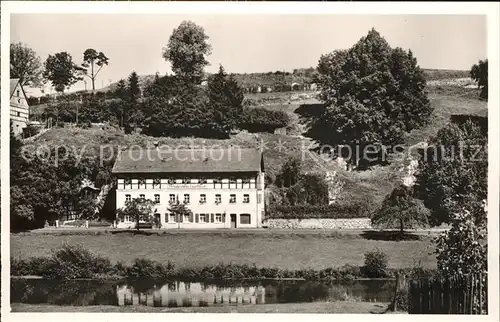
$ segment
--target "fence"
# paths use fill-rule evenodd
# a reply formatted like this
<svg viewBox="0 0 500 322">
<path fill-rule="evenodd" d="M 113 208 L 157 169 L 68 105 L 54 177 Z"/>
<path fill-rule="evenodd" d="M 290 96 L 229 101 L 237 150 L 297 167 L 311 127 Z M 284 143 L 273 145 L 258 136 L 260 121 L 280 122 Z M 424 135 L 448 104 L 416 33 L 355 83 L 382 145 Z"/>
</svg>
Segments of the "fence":
<svg viewBox="0 0 500 322">
<path fill-rule="evenodd" d="M 408 300 L 408 310 L 409 314 L 487 314 L 487 275 L 479 274 L 464 276 L 457 276 L 449 278 L 437 278 L 413 280 L 409 281 Z"/>
</svg>

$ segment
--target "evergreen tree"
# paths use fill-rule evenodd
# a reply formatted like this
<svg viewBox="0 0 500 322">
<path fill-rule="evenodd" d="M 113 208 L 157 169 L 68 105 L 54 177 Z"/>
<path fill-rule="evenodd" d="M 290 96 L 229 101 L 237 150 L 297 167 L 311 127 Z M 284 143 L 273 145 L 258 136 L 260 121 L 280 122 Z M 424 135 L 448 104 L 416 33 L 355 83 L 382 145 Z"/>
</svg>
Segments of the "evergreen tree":
<svg viewBox="0 0 500 322">
<path fill-rule="evenodd" d="M 232 76 L 228 77 L 221 65 L 218 73 L 210 77 L 208 83 L 208 92 L 209 106 L 213 114 L 213 130 L 226 138 L 238 123 L 238 118 L 241 117 L 243 110 L 243 106 L 242 104 L 244 96 L 242 90 Z"/>
<path fill-rule="evenodd" d="M 137 74 L 134 70 L 130 75 L 128 79 L 128 97 L 131 102 L 137 102 L 137 101 L 140 96 L 140 94 L 139 79 Z"/>
</svg>

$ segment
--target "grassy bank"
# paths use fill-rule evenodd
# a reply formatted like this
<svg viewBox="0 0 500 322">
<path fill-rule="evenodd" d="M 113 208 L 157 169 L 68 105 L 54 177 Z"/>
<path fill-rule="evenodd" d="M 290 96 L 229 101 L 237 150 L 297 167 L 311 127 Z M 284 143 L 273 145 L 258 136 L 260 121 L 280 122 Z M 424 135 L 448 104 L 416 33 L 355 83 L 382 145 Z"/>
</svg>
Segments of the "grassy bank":
<svg viewBox="0 0 500 322">
<path fill-rule="evenodd" d="M 129 313 L 133 312 L 152 313 L 168 312 L 175 313 L 323 313 L 340 314 L 344 313 L 357 314 L 380 314 L 384 312 L 387 307 L 388 303 L 352 302 L 315 302 L 311 303 L 271 304 L 240 306 L 202 307 L 178 308 L 164 308 L 145 306 L 71 306 L 45 305 L 40 305 L 16 303 L 11 304 L 12 312 L 96 312 L 101 313 L 116 312 Z"/>
<path fill-rule="evenodd" d="M 318 233 L 310 234 L 289 233 L 263 234 L 255 233 L 222 235 L 215 233 L 178 233 L 159 235 L 138 235 L 128 232 L 115 234 L 105 233 L 93 236 L 73 234 L 61 235 L 30 233 L 11 234 L 11 258 L 24 259 L 51 255 L 51 249 L 58 248 L 62 243 L 79 244 L 96 255 L 109 258 L 112 263 L 120 261 L 129 265 L 137 258 L 154 260 L 162 263 L 171 262 L 182 268 L 197 268 L 216 265 L 220 263 L 247 265 L 255 265 L 259 267 L 275 267 L 281 269 L 295 270 L 312 268 L 321 269 L 347 265 L 362 266 L 364 261 L 364 253 L 378 249 L 388 254 L 388 266 L 395 269 L 412 267 L 418 261 L 423 268 L 436 268 L 435 256 L 430 254 L 434 248 L 431 237 L 421 235 L 419 240 L 396 241 L 384 240 L 379 236 L 372 236 L 368 234 L 343 234 L 332 232 L 326 235 Z"/>
</svg>

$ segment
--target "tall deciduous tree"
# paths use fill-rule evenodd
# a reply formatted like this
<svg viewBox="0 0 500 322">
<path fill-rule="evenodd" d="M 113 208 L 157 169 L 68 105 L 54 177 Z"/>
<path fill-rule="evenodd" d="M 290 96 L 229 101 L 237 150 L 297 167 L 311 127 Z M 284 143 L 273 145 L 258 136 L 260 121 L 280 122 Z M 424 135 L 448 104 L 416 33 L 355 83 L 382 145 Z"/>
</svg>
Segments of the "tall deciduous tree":
<svg viewBox="0 0 500 322">
<path fill-rule="evenodd" d="M 207 41 L 209 37 L 205 34 L 204 28 L 191 21 L 183 21 L 178 27 L 174 29 L 172 34 L 169 39 L 167 46 L 163 48 L 163 57 L 171 63 L 172 71 L 177 75 L 189 79 L 192 83 L 200 84 L 203 78 L 205 66 L 210 65 L 205 56 L 211 55 L 211 47 Z"/>
<path fill-rule="evenodd" d="M 42 66 L 40 58 L 34 50 L 20 43 L 10 44 L 10 78 L 18 78 L 22 85 L 38 86 L 41 85 L 42 77 Z"/>
<path fill-rule="evenodd" d="M 92 90 L 95 90 L 95 80 L 98 74 L 104 65 L 108 65 L 109 58 L 102 52 L 98 52 L 94 49 L 90 48 L 86 50 L 85 49 L 82 66 L 85 70 L 85 75 L 91 79 L 92 85 Z"/>
<path fill-rule="evenodd" d="M 53 55 L 49 55 L 47 59 L 44 64 L 45 69 L 43 73 L 44 78 L 50 81 L 54 87 L 58 92 L 63 92 L 66 87 L 69 87 L 78 81 L 83 79 L 81 75 L 85 70 L 73 63 L 72 56 L 66 52 L 60 52 Z"/>
<path fill-rule="evenodd" d="M 393 190 L 391 194 L 387 195 L 382 204 L 382 205 L 374 215 L 371 220 L 374 225 L 381 226 L 387 228 L 391 228 L 395 227 L 399 228 L 401 234 L 403 234 L 405 229 L 416 228 L 420 226 L 427 226 L 429 223 L 429 218 L 430 212 L 424 205 L 422 201 L 413 197 L 412 188 L 404 185 L 400 185 Z"/>
<path fill-rule="evenodd" d="M 213 114 L 214 130 L 221 135 L 227 137 L 230 133 L 238 124 L 238 119 L 242 116 L 243 110 L 242 104 L 244 96 L 242 90 L 232 76 L 228 76 L 225 72 L 223 67 L 221 65 L 218 73 L 209 77 L 208 84 L 208 88 L 209 108 L 212 109 Z"/>
<path fill-rule="evenodd" d="M 474 64 L 471 68 L 470 73 L 471 78 L 475 81 L 477 82 L 478 86 L 481 90 L 480 97 L 486 99 L 488 99 L 488 59 L 484 60 L 480 60 L 478 64 Z"/>
<path fill-rule="evenodd" d="M 462 116 L 445 127 L 438 131 L 437 135 L 429 140 L 429 146 L 423 153 L 422 158 L 419 162 L 419 169 L 416 174 L 416 186 L 419 197 L 432 212 L 432 220 L 434 224 L 438 224 L 449 221 L 454 214 L 466 209 L 472 213 L 480 223 L 485 215 L 482 206 L 483 200 L 487 199 L 488 183 L 488 126 L 486 117 Z"/>
<path fill-rule="evenodd" d="M 136 228 L 139 232 L 140 226 L 140 221 L 144 221 L 149 223 L 153 222 L 153 213 L 154 203 L 152 200 L 139 198 L 135 198 L 126 202 L 124 207 L 117 210 L 118 217 L 122 218 L 126 216 L 136 223 Z"/>
<path fill-rule="evenodd" d="M 392 48 L 378 32 L 373 29 L 348 50 L 338 50 L 320 57 L 318 68 L 317 82 L 321 90 L 320 98 L 325 102 L 325 108 L 321 115 L 313 122 L 307 134 L 320 143 L 332 146 L 334 151 L 358 166 L 382 162 L 380 155 L 385 147 L 401 144 L 406 133 L 427 123 L 431 114 L 432 109 L 425 92 L 425 80 L 424 75 L 411 51 L 406 52 L 400 48 Z M 364 149 L 368 146 L 373 146 L 369 152 Z M 342 145 L 346 149 L 339 149 Z"/>
</svg>

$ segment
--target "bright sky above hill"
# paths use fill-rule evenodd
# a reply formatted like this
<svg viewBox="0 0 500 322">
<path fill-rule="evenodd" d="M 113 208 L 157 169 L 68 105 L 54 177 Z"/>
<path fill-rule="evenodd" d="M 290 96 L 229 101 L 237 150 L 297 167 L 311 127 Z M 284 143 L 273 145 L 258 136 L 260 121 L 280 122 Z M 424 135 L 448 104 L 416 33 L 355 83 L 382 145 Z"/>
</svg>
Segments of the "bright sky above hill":
<svg viewBox="0 0 500 322">
<path fill-rule="evenodd" d="M 403 15 L 381 16 L 355 15 L 211 15 L 166 15 L 52 14 L 11 14 L 11 42 L 22 42 L 36 51 L 43 61 L 51 54 L 62 51 L 69 51 L 76 63 L 81 63 L 85 49 L 92 48 L 105 53 L 111 61 L 100 73 L 95 88 L 100 88 L 127 76 L 134 70 L 140 75 L 170 72 L 170 65 L 162 58 L 162 49 L 167 43 L 173 29 L 184 20 L 191 20 L 204 27 L 213 49 L 208 59 L 212 64 L 205 70 L 216 73 L 220 62 L 229 73 L 262 72 L 281 70 L 291 71 L 296 68 L 316 67 L 320 55 L 339 49 L 349 48 L 373 27 L 394 47 L 398 46 L 412 50 L 422 68 L 441 69 L 468 69 L 480 59 L 487 59 L 486 18 L 482 16 L 436 15 Z M 84 82 L 80 82 L 72 87 L 71 91 L 85 88 Z"/>
</svg>

